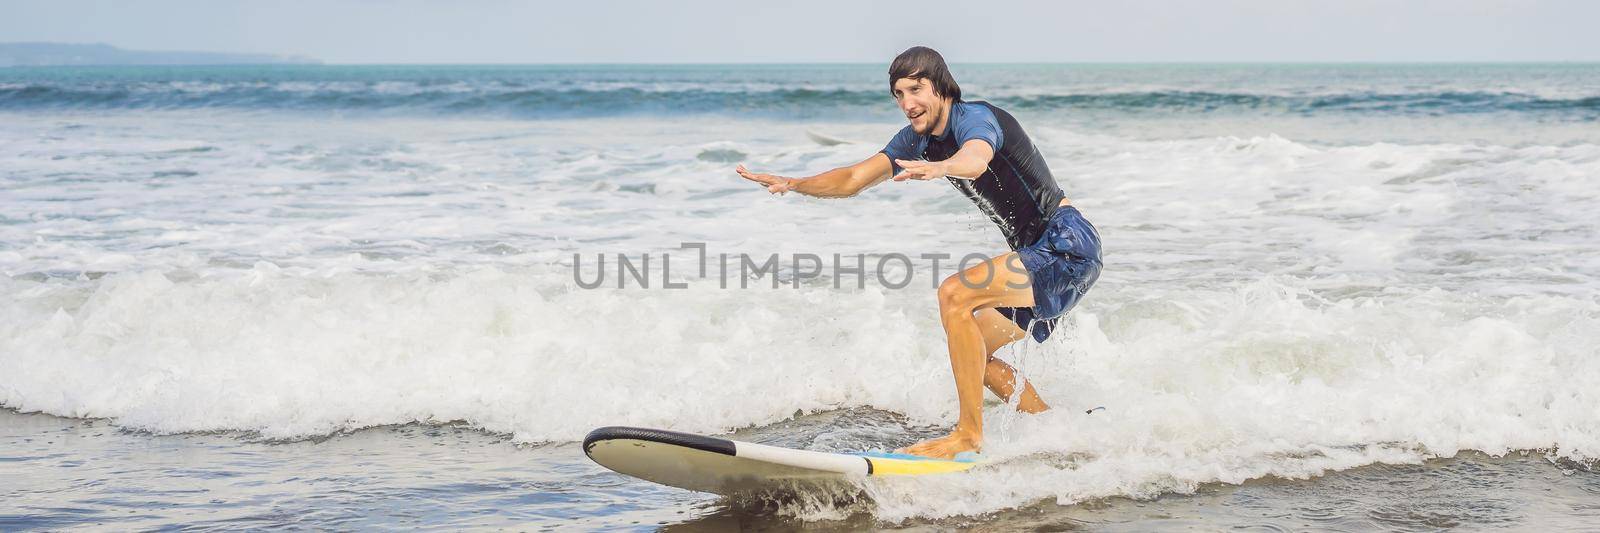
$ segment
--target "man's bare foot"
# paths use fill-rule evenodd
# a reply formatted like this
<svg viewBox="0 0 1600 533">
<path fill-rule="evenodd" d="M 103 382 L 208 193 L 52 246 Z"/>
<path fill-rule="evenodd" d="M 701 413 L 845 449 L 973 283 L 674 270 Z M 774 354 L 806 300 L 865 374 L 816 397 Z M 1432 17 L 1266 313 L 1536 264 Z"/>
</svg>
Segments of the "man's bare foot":
<svg viewBox="0 0 1600 533">
<path fill-rule="evenodd" d="M 958 431 L 944 437 L 927 440 L 899 450 L 900 453 L 904 453 L 942 459 L 953 459 L 957 454 L 968 451 L 978 451 L 981 446 L 981 438 L 975 438 L 964 432 Z"/>
<path fill-rule="evenodd" d="M 1043 412 L 1051 408 L 1036 394 L 1025 394 L 1017 403 L 1016 408 L 1018 411 L 1029 414 L 1035 414 Z M 1028 390 L 1031 392 L 1031 385 Z"/>
</svg>

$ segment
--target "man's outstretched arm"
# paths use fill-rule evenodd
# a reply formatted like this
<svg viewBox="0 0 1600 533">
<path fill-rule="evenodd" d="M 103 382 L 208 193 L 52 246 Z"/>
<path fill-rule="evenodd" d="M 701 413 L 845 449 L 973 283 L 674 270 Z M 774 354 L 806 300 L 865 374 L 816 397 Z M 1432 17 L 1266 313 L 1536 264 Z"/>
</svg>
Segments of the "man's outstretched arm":
<svg viewBox="0 0 1600 533">
<path fill-rule="evenodd" d="M 974 180 L 985 173 L 994 155 L 994 150 L 990 142 L 980 139 L 973 139 L 965 142 L 956 154 L 943 161 L 924 161 L 898 160 L 894 162 L 905 169 L 893 177 L 897 181 L 904 181 L 908 179 L 927 180 L 948 177 L 960 179 Z"/>
<path fill-rule="evenodd" d="M 743 177 L 766 187 L 770 193 L 780 194 L 792 191 L 813 197 L 834 198 L 850 197 L 889 178 L 892 168 L 889 157 L 880 152 L 854 165 L 838 168 L 805 178 L 791 178 L 750 172 L 742 164 L 736 168 L 736 172 Z"/>
</svg>

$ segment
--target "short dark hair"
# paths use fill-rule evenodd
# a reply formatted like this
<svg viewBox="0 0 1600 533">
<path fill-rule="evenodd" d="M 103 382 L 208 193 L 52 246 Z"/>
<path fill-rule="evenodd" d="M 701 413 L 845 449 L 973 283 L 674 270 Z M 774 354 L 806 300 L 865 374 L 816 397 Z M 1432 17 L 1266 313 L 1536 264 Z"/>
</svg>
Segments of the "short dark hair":
<svg viewBox="0 0 1600 533">
<path fill-rule="evenodd" d="M 891 64 L 888 72 L 891 96 L 894 90 L 893 84 L 900 78 L 926 79 L 940 96 L 950 98 L 954 101 L 961 101 L 961 90 L 941 55 L 933 49 L 922 46 L 915 46 L 899 54 Z"/>
</svg>

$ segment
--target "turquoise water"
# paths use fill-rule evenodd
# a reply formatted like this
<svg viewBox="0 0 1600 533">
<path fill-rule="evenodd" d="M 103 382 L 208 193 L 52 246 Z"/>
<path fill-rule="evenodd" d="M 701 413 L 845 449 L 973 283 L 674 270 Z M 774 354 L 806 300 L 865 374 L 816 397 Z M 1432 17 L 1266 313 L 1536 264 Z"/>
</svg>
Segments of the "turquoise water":
<svg viewBox="0 0 1600 533">
<path fill-rule="evenodd" d="M 654 114 L 752 115 L 794 119 L 889 118 L 894 108 L 883 105 L 887 89 L 882 67 L 874 65 L 695 65 L 686 66 L 414 66 L 356 66 L 13 68 L 0 71 L 0 109 L 234 109 L 462 115 L 528 119 Z M 962 65 L 968 99 L 985 99 L 1012 110 L 1041 113 L 1373 115 L 1415 115 L 1500 114 L 1556 121 L 1592 121 L 1600 116 L 1600 100 L 1588 91 L 1600 82 L 1599 67 L 1583 64 L 1515 65 Z"/>
</svg>

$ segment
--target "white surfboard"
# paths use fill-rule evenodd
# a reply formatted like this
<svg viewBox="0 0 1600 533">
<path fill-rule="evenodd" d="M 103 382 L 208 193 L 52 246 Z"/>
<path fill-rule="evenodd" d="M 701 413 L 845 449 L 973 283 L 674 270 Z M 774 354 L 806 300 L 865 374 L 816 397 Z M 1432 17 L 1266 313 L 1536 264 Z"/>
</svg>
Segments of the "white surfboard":
<svg viewBox="0 0 1600 533">
<path fill-rule="evenodd" d="M 597 463 L 616 472 L 661 484 L 690 490 L 726 495 L 776 490 L 797 491 L 846 485 L 850 479 L 872 476 L 928 475 L 964 471 L 978 465 L 979 460 L 941 460 L 908 455 L 869 452 L 857 453 L 830 453 L 779 447 L 663 430 L 628 427 L 605 427 L 594 430 L 584 439 L 583 448 L 587 456 Z"/>
<path fill-rule="evenodd" d="M 806 134 L 812 141 L 824 146 L 832 146 L 846 144 L 859 144 L 853 141 L 814 131 L 815 130 L 806 130 Z"/>
</svg>

